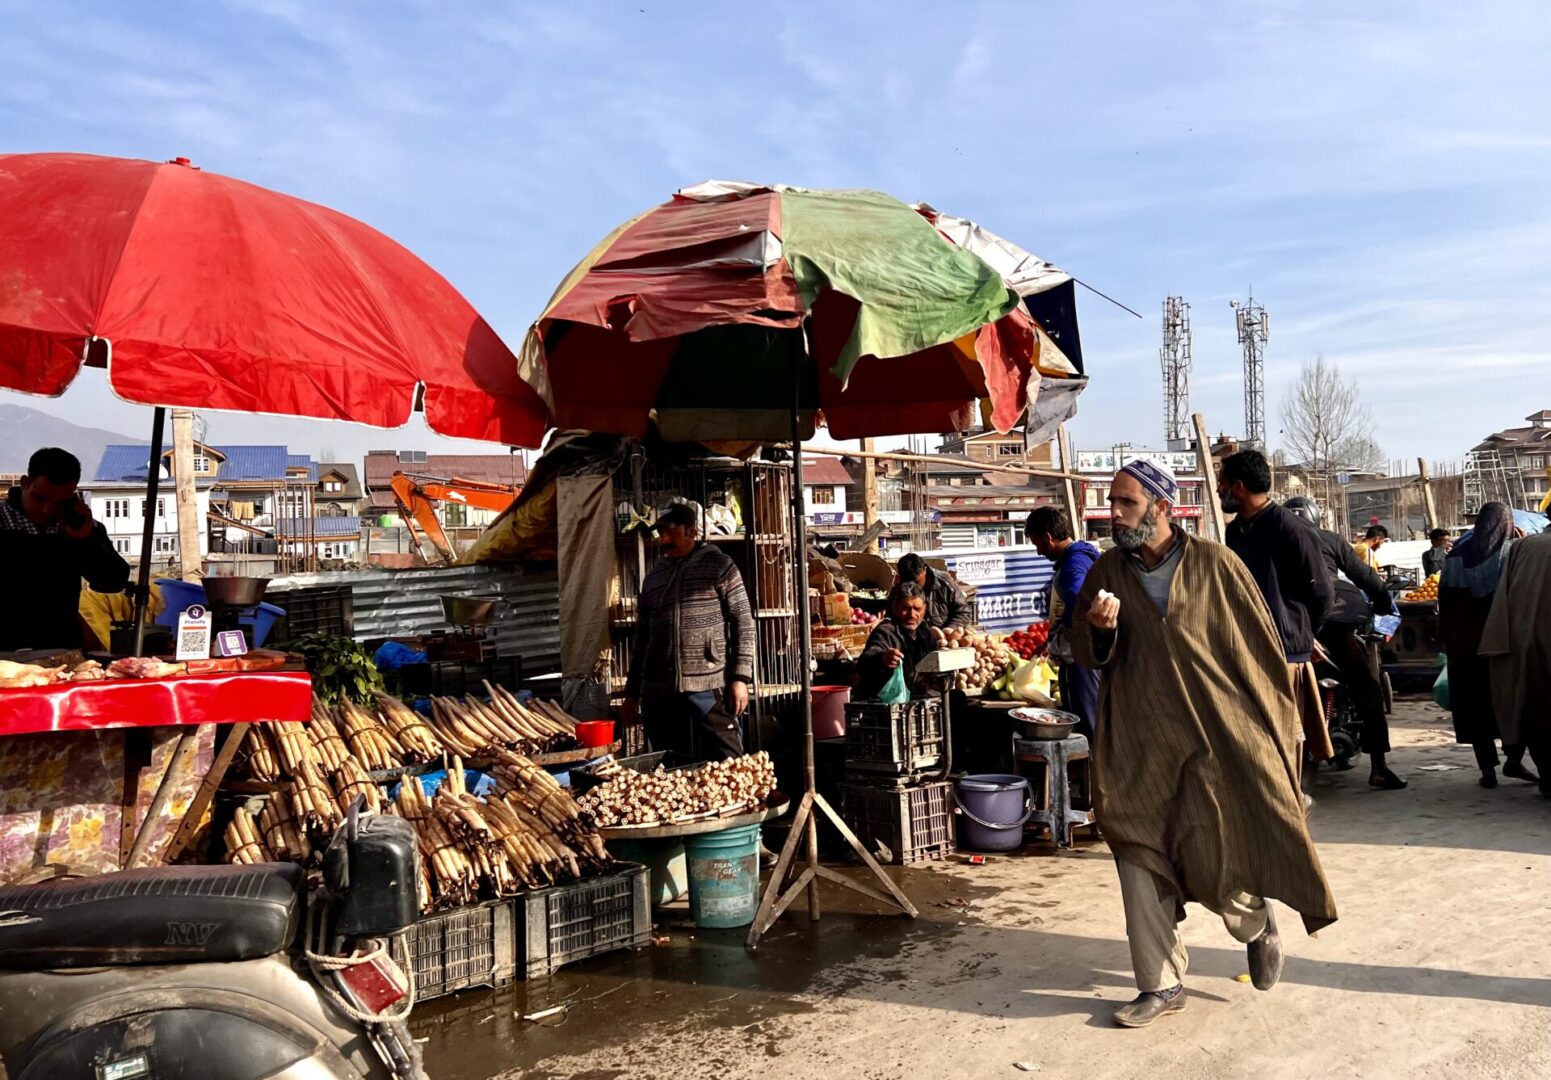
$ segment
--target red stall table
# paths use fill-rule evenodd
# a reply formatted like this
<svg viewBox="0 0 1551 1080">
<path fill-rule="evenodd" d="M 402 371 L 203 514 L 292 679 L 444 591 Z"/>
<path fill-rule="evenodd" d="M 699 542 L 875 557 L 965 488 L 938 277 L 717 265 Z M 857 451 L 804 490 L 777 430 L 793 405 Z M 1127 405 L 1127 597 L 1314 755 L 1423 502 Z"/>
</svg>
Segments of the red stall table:
<svg viewBox="0 0 1551 1080">
<path fill-rule="evenodd" d="M 101 780 L 89 768 L 98 757 L 127 762 L 130 756 L 124 741 L 132 731 L 144 728 L 155 743 L 150 764 L 166 766 L 154 794 L 141 790 L 139 779 L 123 772 L 120 807 L 106 815 L 88 808 L 67 823 L 70 843 L 91 843 L 93 831 L 111 833 L 115 819 L 125 840 L 118 846 L 105 835 L 101 847 L 118 847 L 121 868 L 138 866 L 155 837 L 165 861 L 177 856 L 192 838 L 226 771 L 243 742 L 248 724 L 260 721 L 309 721 L 311 709 L 311 681 L 304 671 L 238 671 L 144 679 L 112 679 L 0 690 L 0 735 L 9 737 L 0 749 L 19 775 L 9 776 L 4 809 L 6 826 L 12 825 L 12 814 L 26 814 L 19 798 L 34 784 L 45 809 L 36 826 L 18 819 L 14 830 L 0 829 L 0 855 L 23 855 L 9 850 L 46 823 L 70 814 L 72 797 L 100 808 L 104 803 Z M 157 834 L 163 812 L 175 792 L 188 802 L 172 838 Z M 197 789 L 190 793 L 191 773 L 202 758 L 209 761 Z M 215 748 L 214 725 L 231 726 L 224 743 Z M 152 729 L 180 729 L 175 741 Z"/>
</svg>

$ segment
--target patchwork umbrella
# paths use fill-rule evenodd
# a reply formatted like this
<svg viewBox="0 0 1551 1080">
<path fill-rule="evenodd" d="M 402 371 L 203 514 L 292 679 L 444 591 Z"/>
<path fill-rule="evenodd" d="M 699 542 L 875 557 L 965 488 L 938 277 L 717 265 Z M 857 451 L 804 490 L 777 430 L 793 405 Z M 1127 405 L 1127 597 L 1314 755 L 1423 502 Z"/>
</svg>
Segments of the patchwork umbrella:
<svg viewBox="0 0 1551 1080">
<path fill-rule="evenodd" d="M 821 421 L 839 439 L 971 427 L 981 400 L 1000 431 L 1016 425 L 1040 384 L 1044 333 L 1007 276 L 973 249 L 991 237 L 874 191 L 822 191 L 715 182 L 680 191 L 672 200 L 618 227 L 569 274 L 523 342 L 522 373 L 546 400 L 554 425 L 640 436 L 653 421 L 666 439 L 792 441 L 794 581 L 807 581 L 801 443 Z M 818 917 L 817 878 L 827 878 L 916 915 L 916 910 L 815 788 L 808 635 L 797 634 L 805 727 L 806 789 L 748 940 L 751 947 L 805 888 L 811 917 Z M 879 889 L 819 864 L 816 829 L 819 814 L 829 818 L 872 872 Z M 1045 370 L 1055 379 L 1081 375 L 1069 356 L 1053 346 Z M 796 588 L 799 625 L 808 624 L 807 589 Z M 806 841 L 805 866 L 797 868 L 798 839 Z"/>
<path fill-rule="evenodd" d="M 836 438 L 961 430 L 975 422 L 977 401 L 988 400 L 991 422 L 1004 431 L 1017 424 L 1040 383 L 1042 351 L 1052 354 L 1043 373 L 1059 379 L 1081 375 L 1031 314 L 1020 291 L 976 247 L 992 250 L 975 227 L 872 191 L 823 191 L 714 182 L 687 189 L 614 230 L 568 275 L 523 342 L 522 373 L 546 401 L 554 425 L 640 435 L 653 419 L 670 440 L 786 438 L 795 377 L 801 431 L 810 435 L 820 418 Z M 1072 279 L 1049 267 L 1042 281 L 1017 279 L 1034 295 L 1057 290 Z"/>
</svg>

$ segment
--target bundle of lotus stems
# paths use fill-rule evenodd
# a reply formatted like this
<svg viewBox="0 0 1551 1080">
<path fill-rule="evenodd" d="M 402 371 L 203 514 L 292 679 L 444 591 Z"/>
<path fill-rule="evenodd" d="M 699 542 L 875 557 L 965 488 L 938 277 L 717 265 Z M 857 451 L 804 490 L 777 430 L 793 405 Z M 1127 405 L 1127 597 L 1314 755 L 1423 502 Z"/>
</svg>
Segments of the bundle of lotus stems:
<svg viewBox="0 0 1551 1080">
<path fill-rule="evenodd" d="M 403 749 L 376 716 L 369 714 L 348 700 L 343 700 L 336 706 L 335 715 L 340 720 L 340 727 L 355 757 L 367 770 L 386 770 L 403 765 L 404 753 Z"/>
<path fill-rule="evenodd" d="M 671 823 L 698 816 L 759 808 L 766 804 L 775 785 L 774 765 L 767 753 L 761 752 L 675 771 L 660 768 L 649 774 L 620 769 L 612 779 L 583 795 L 580 807 L 602 827 Z"/>
<path fill-rule="evenodd" d="M 446 697 L 432 698 L 433 723 L 441 740 L 457 753 L 469 757 L 487 758 L 502 750 L 511 750 L 523 753 L 542 753 L 576 748 L 575 721 L 553 704 L 532 699 L 525 705 L 503 688 L 494 686 L 487 681 L 483 684 L 491 700 L 483 701 L 470 694 L 461 701 Z"/>
<path fill-rule="evenodd" d="M 410 764 L 418 764 L 434 760 L 446 751 L 445 745 L 421 715 L 408 707 L 403 702 L 384 693 L 377 693 L 375 698 L 379 713 L 386 727 L 402 748 L 404 761 Z"/>
<path fill-rule="evenodd" d="M 250 864 L 269 861 L 269 854 L 261 842 L 258 828 L 250 812 L 244 807 L 239 807 L 227 827 L 225 835 L 228 861 L 233 863 Z"/>
<path fill-rule="evenodd" d="M 555 778 L 517 750 L 575 746 L 574 721 L 550 702 L 521 703 L 503 689 L 485 684 L 491 700 L 435 698 L 431 723 L 397 699 L 379 693 L 374 709 L 346 702 L 331 707 L 315 700 L 311 723 L 258 723 L 250 729 L 248 749 L 249 776 L 281 785 L 256 815 L 241 807 L 227 833 L 228 861 L 251 862 L 280 858 L 304 863 L 317 858 L 355 799 L 362 798 L 368 811 L 398 814 L 415 825 L 422 857 L 418 888 L 422 909 L 432 910 L 573 880 L 613 864 L 592 822 Z M 446 775 L 432 799 L 417 776 L 403 776 L 392 800 L 371 772 L 433 761 L 446 756 Z M 478 798 L 466 786 L 464 754 L 495 762 L 495 787 Z"/>
</svg>

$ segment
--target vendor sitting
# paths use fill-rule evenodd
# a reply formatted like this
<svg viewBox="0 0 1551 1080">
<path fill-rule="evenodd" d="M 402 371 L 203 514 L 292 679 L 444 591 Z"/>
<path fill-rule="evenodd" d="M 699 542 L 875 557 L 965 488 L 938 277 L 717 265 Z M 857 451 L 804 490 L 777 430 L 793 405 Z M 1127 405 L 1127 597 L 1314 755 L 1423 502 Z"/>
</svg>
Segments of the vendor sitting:
<svg viewBox="0 0 1551 1080">
<path fill-rule="evenodd" d="M 888 614 L 873 628 L 857 664 L 860 680 L 856 695 L 858 700 L 876 699 L 894 672 L 903 665 L 903 677 L 907 689 L 915 696 L 940 689 L 938 676 L 917 675 L 916 668 L 924 656 L 940 647 L 926 620 L 927 600 L 924 590 L 918 583 L 906 580 L 896 584 L 890 594 Z"/>
</svg>

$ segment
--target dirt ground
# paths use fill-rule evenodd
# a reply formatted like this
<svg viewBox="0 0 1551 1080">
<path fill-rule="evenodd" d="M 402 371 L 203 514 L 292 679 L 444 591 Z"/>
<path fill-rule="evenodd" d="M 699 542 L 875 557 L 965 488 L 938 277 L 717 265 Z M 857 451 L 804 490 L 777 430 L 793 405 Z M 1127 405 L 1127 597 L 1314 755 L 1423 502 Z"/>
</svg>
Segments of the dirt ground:
<svg viewBox="0 0 1551 1080">
<path fill-rule="evenodd" d="M 1246 970 L 1244 951 L 1211 915 L 1195 907 L 1182 929 L 1192 954 L 1188 1009 L 1140 1032 L 1113 1028 L 1110 1013 L 1134 995 L 1113 862 L 1101 843 L 1086 843 L 1067 853 L 1041 845 L 977 868 L 957 862 L 893 871 L 922 911 L 917 921 L 879 914 L 869 901 L 826 888 L 828 907 L 818 925 L 789 913 L 754 954 L 743 949 L 743 932 L 698 931 L 686 924 L 664 925 L 669 944 L 569 967 L 545 982 L 461 994 L 417 1009 L 416 1029 L 435 1080 L 795 1077 L 874 1079 L 1013 1076 L 1159 1078 L 1445 1077 L 1546 1078 L 1551 1070 L 1551 803 L 1520 781 L 1481 790 L 1469 748 L 1454 746 L 1447 716 L 1426 701 L 1397 703 L 1391 766 L 1412 780 L 1406 792 L 1371 792 L 1364 769 L 1320 775 L 1312 824 L 1342 918 L 1313 939 L 1285 907 L 1278 913 L 1289 956 L 1280 986 L 1264 994 L 1233 978 Z M 563 1002 L 568 1010 L 540 1024 L 519 1017 Z"/>
</svg>

